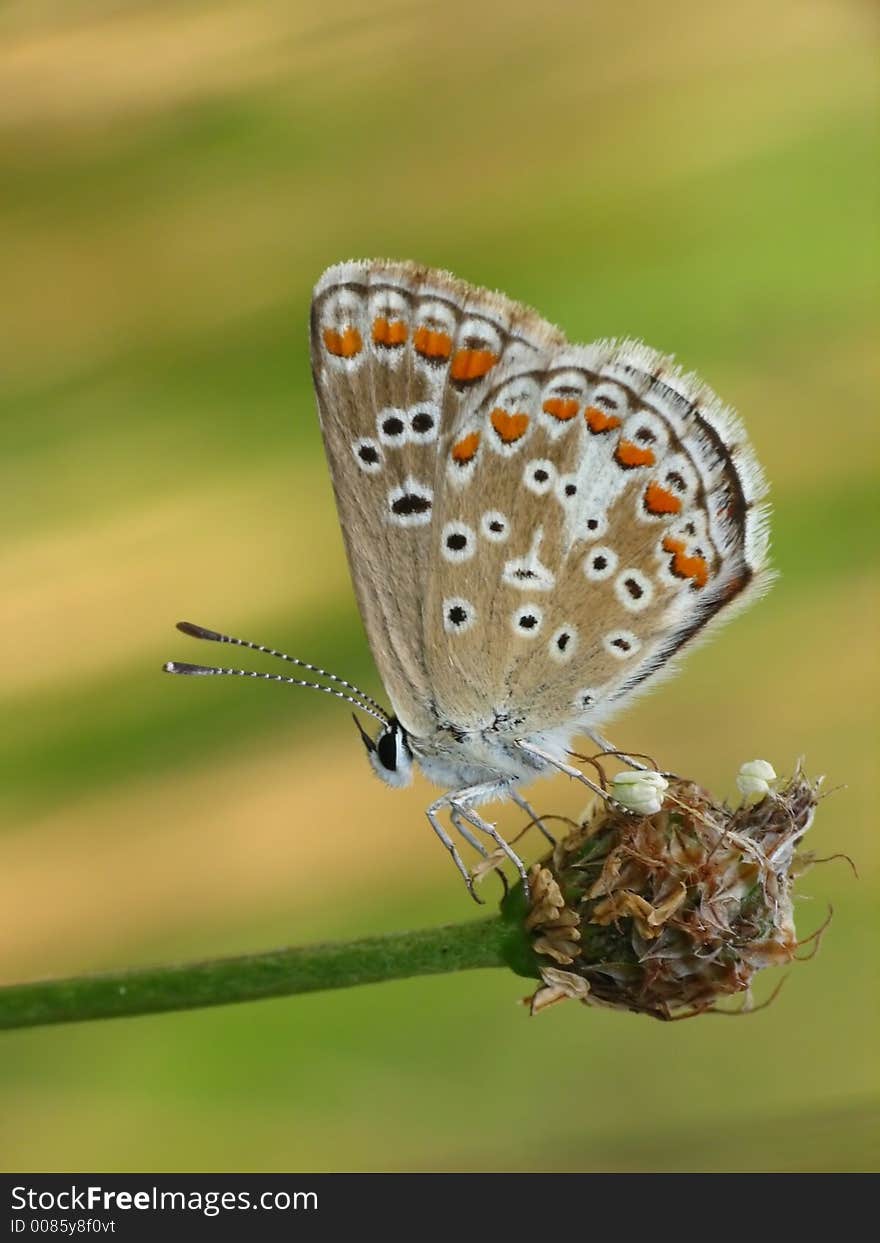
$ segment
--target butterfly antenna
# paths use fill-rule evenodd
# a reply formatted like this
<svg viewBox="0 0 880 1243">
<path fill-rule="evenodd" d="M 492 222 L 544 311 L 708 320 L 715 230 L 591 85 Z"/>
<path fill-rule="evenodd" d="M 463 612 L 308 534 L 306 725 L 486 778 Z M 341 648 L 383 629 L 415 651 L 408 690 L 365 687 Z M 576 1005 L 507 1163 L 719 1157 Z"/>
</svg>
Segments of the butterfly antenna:
<svg viewBox="0 0 880 1243">
<path fill-rule="evenodd" d="M 181 662 L 169 661 L 163 667 L 163 671 L 170 674 L 204 676 L 230 676 L 245 677 L 292 685 L 325 693 L 345 701 L 387 726 L 390 719 L 380 711 L 375 711 L 364 703 L 343 691 L 317 683 L 278 674 L 212 666 L 207 666 Z"/>
<path fill-rule="evenodd" d="M 291 663 L 298 667 L 315 673 L 349 690 L 364 703 L 369 705 L 387 720 L 388 715 L 381 705 L 368 694 L 347 680 L 312 664 L 269 647 L 211 630 L 191 622 L 181 621 L 175 626 L 181 632 L 197 639 L 230 644 L 260 652 Z"/>
</svg>

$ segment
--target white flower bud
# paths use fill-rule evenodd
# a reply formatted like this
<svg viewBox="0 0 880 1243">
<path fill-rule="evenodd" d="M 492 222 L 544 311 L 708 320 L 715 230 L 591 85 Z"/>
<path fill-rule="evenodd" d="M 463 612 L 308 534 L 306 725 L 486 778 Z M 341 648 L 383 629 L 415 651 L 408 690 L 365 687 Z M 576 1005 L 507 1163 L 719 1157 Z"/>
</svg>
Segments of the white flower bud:
<svg viewBox="0 0 880 1243">
<path fill-rule="evenodd" d="M 668 788 L 668 781 L 658 772 L 647 770 L 628 770 L 617 774 L 612 779 L 611 794 L 615 801 L 627 809 L 645 816 L 656 814 L 661 809 L 664 791 Z"/>
<path fill-rule="evenodd" d="M 752 799 L 757 801 L 773 793 L 772 785 L 777 779 L 777 775 L 771 764 L 764 760 L 757 759 L 742 764 L 736 779 L 736 785 L 745 799 Z"/>
</svg>

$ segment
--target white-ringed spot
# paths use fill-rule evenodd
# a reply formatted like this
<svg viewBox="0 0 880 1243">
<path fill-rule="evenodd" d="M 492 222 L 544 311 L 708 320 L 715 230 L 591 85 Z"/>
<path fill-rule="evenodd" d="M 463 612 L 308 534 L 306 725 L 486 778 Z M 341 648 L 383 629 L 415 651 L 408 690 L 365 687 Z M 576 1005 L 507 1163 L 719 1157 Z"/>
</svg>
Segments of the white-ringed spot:
<svg viewBox="0 0 880 1243">
<path fill-rule="evenodd" d="M 540 630 L 543 622 L 543 612 L 536 604 L 528 604 L 519 607 L 514 612 L 511 619 L 511 624 L 514 634 L 531 638 L 536 637 Z"/>
<path fill-rule="evenodd" d="M 618 562 L 617 554 L 610 548 L 606 546 L 596 546 L 588 553 L 583 562 L 583 570 L 588 580 L 596 582 L 605 580 L 611 577 L 615 572 Z"/>
<path fill-rule="evenodd" d="M 554 486 L 555 496 L 563 506 L 568 507 L 572 506 L 576 503 L 579 491 L 576 474 L 569 473 L 564 475 L 559 475 Z"/>
<path fill-rule="evenodd" d="M 387 447 L 399 447 L 406 443 L 408 436 L 408 418 L 405 410 L 389 407 L 382 410 L 377 417 L 377 429 L 380 442 Z"/>
<path fill-rule="evenodd" d="M 614 588 L 618 599 L 628 611 L 636 613 L 644 610 L 651 604 L 654 593 L 653 583 L 649 577 L 641 571 L 635 568 L 628 568 L 621 571 L 615 579 Z"/>
<path fill-rule="evenodd" d="M 402 486 L 392 489 L 388 495 L 389 518 L 395 524 L 407 527 L 425 525 L 431 522 L 433 506 L 433 489 L 409 476 Z"/>
<path fill-rule="evenodd" d="M 476 610 L 471 602 L 463 598 L 445 598 L 442 603 L 444 631 L 450 634 L 461 634 L 469 630 L 476 620 Z"/>
<path fill-rule="evenodd" d="M 499 511 L 488 511 L 483 514 L 480 525 L 481 535 L 490 542 L 501 543 L 507 540 L 509 533 L 509 526 L 508 521 L 504 514 Z"/>
<path fill-rule="evenodd" d="M 410 408 L 407 413 L 409 437 L 410 443 L 421 444 L 428 444 L 437 440 L 440 417 L 438 407 L 430 402 Z"/>
<path fill-rule="evenodd" d="M 476 538 L 474 530 L 463 522 L 453 521 L 445 525 L 441 534 L 441 554 L 446 561 L 453 563 L 458 563 L 466 561 L 472 558 L 476 550 Z"/>
<path fill-rule="evenodd" d="M 639 639 L 629 630 L 617 630 L 606 635 L 603 639 L 603 645 L 607 651 L 617 659 L 623 661 L 637 654 L 641 646 Z"/>
<path fill-rule="evenodd" d="M 368 474 L 380 473 L 383 465 L 383 456 L 382 451 L 377 441 L 367 436 L 354 442 L 352 449 L 357 464 L 361 470 Z"/>
<path fill-rule="evenodd" d="M 523 475 L 523 482 L 528 490 L 534 494 L 540 496 L 546 495 L 554 488 L 557 476 L 556 466 L 548 459 L 532 459 L 526 464 Z"/>
<path fill-rule="evenodd" d="M 608 527 L 607 516 L 605 512 L 595 511 L 588 511 L 579 521 L 577 532 L 577 537 L 587 542 L 599 539 L 606 534 Z"/>
<path fill-rule="evenodd" d="M 586 713 L 595 707 L 598 696 L 596 691 L 592 688 L 581 688 L 574 697 L 573 706 L 578 715 Z"/>
<path fill-rule="evenodd" d="M 560 664 L 567 663 L 574 655 L 578 646 L 578 635 L 576 629 L 569 625 L 563 625 L 557 629 L 551 638 L 548 647 L 548 651 L 551 659 Z"/>
</svg>

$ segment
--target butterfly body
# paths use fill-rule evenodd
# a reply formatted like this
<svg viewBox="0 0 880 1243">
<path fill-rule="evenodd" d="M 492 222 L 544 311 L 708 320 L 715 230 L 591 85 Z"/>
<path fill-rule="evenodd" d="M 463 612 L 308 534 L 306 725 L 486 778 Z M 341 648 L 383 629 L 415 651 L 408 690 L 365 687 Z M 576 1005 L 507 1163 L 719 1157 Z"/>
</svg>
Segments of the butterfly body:
<svg viewBox="0 0 880 1243">
<path fill-rule="evenodd" d="M 411 750 L 425 776 L 436 785 L 451 790 L 494 783 L 505 786 L 515 783 L 527 783 L 552 770 L 550 763 L 529 756 L 523 749 L 520 736 L 506 725 L 500 729 L 490 724 L 485 729 L 465 732 L 452 722 L 440 724 L 434 734 L 408 740 Z M 560 738 L 558 730 L 554 736 L 550 732 L 524 740 L 540 750 L 550 750 L 562 760 L 570 747 L 571 735 L 569 730 Z"/>
</svg>

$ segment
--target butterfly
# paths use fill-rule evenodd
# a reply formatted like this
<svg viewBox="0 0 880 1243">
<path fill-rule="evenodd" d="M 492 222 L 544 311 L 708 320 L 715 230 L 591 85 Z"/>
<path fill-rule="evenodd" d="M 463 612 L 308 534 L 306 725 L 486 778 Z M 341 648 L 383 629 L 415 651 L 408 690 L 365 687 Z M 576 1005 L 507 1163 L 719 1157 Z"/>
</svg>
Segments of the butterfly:
<svg viewBox="0 0 880 1243">
<path fill-rule="evenodd" d="M 179 627 L 194 636 L 266 651 L 318 674 L 316 681 L 170 662 L 165 668 L 174 673 L 232 673 L 289 682 L 338 695 L 381 724 L 375 737 L 357 723 L 371 767 L 392 788 L 409 785 L 416 767 L 444 791 L 426 810 L 428 820 L 475 896 L 472 876 L 441 816 L 479 853 L 488 857 L 487 842 L 511 861 L 528 891 L 525 864 L 478 808 L 510 798 L 550 837 L 520 789 L 535 779 L 562 771 L 602 793 L 570 760 L 574 736 L 584 735 L 609 749 L 598 730 L 612 715 L 673 671 L 678 657 L 769 585 L 765 480 L 739 421 L 699 379 L 639 342 L 606 340 L 577 346 L 530 308 L 446 273 L 409 262 L 346 262 L 327 269 L 315 287 L 311 310 L 311 363 L 322 432 L 355 592 L 375 662 L 391 704 L 391 712 L 344 679 L 276 651 L 187 623 Z"/>
</svg>

